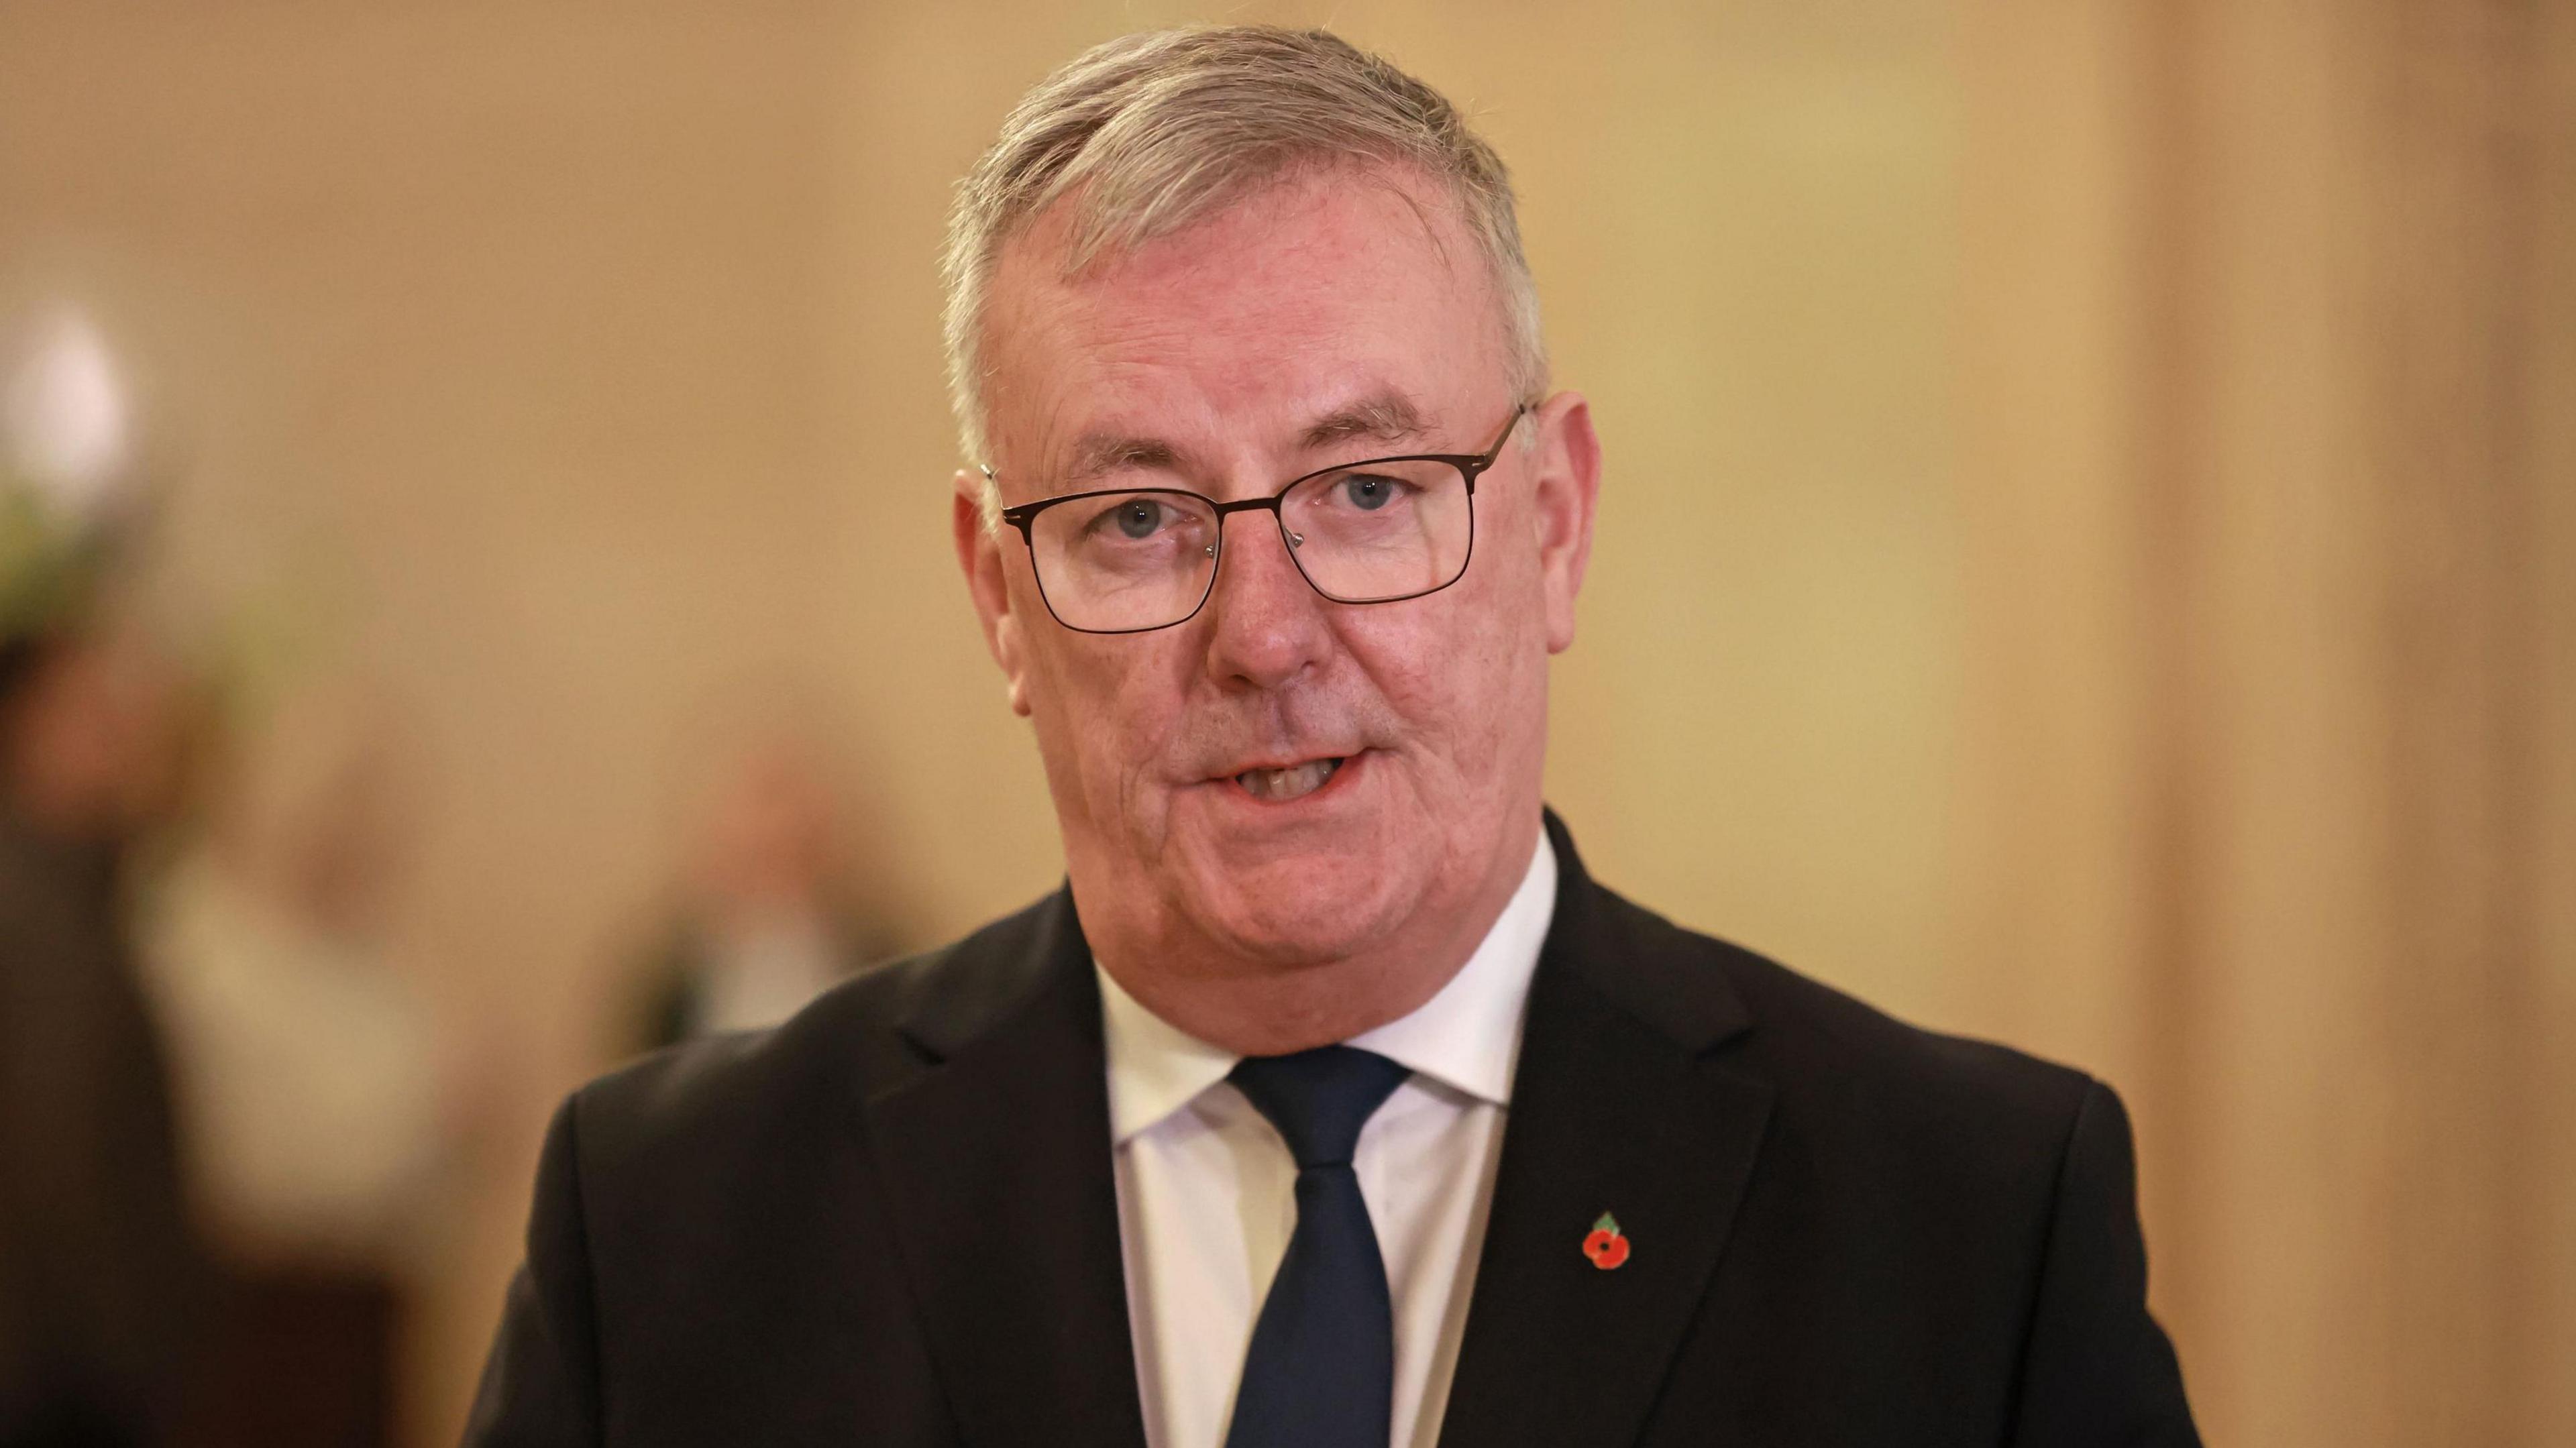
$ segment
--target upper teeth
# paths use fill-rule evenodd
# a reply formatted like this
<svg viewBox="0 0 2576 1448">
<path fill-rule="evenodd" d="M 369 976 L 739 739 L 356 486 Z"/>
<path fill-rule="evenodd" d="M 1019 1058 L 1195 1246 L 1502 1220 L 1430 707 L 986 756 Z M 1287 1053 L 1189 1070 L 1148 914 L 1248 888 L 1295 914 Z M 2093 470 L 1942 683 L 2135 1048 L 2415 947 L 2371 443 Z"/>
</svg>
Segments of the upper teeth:
<svg viewBox="0 0 2576 1448">
<path fill-rule="evenodd" d="M 1236 777 L 1248 792 L 1257 798 L 1274 801 L 1291 800 L 1312 792 L 1330 778 L 1342 761 L 1337 758 L 1326 758 L 1280 769 L 1258 769 L 1247 771 Z"/>
</svg>

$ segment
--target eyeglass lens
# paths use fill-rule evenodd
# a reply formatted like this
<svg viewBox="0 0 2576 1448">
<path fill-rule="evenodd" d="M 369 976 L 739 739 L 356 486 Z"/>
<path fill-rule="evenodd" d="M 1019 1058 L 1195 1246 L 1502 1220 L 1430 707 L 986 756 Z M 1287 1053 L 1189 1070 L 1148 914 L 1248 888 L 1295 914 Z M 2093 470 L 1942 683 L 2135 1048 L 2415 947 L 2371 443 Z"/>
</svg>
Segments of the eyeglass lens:
<svg viewBox="0 0 2576 1448">
<path fill-rule="evenodd" d="M 1302 479 L 1280 498 L 1278 525 L 1302 574 L 1320 594 L 1343 603 L 1391 601 L 1437 590 L 1455 581 L 1465 566 L 1473 533 L 1466 475 L 1451 462 L 1406 459 L 1364 463 Z M 1031 520 L 1030 547 L 1047 604 L 1071 628 L 1105 632 L 1157 629 L 1194 614 L 1209 592 L 1221 549 L 1220 518 L 1208 500 L 1179 490 L 1136 490 L 1078 498 L 1047 509 Z"/>
</svg>

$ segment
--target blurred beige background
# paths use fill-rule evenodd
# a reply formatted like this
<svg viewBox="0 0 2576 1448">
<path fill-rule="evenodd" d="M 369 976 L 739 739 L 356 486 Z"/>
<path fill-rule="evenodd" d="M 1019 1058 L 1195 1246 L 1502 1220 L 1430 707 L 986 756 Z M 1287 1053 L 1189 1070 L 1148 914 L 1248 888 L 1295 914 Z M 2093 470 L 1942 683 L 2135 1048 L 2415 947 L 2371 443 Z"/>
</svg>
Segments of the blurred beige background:
<svg viewBox="0 0 2576 1448">
<path fill-rule="evenodd" d="M 875 869 L 924 939 L 948 936 L 1052 886 L 1056 846 L 1034 758 L 978 642 L 946 545 L 946 479 L 957 460 L 939 380 L 933 259 L 946 191 L 1026 84 L 1097 38 L 1189 17 L 1327 22 L 1467 100 L 1515 169 L 1560 381 L 1592 396 L 1611 459 L 1582 639 L 1558 670 L 1551 791 L 1599 874 L 1636 897 L 1931 1024 L 1998 1037 L 2106 1075 L 2135 1105 L 2156 1292 L 2212 1442 L 2303 1445 L 2576 1443 L 2576 6 L 2544 0 L 1724 0 L 1627 7 L 1457 3 L 836 5 L 807 0 L 594 4 L 0 3 L 0 305 L 67 296 L 90 308 L 136 371 L 168 492 L 151 590 L 183 636 L 364 679 L 401 707 L 422 828 L 397 931 L 406 968 L 473 1040 L 498 1122 L 441 1230 L 442 1273 L 406 1328 L 405 1441 L 452 1442 L 512 1264 L 538 1127 L 559 1094 L 609 1064 L 639 916 L 678 859 L 672 807 L 707 739 L 767 710 L 830 734 L 890 848 Z"/>
</svg>

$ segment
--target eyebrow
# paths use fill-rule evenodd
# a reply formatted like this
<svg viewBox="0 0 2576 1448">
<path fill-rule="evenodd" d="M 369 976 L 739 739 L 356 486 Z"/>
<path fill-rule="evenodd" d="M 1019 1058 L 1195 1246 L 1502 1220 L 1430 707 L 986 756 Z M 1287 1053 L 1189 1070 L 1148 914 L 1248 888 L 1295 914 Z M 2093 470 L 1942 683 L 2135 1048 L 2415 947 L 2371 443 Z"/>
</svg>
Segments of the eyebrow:
<svg viewBox="0 0 2576 1448">
<path fill-rule="evenodd" d="M 1366 438 L 1392 446 L 1425 436 L 1427 425 L 1420 410 L 1409 400 L 1394 392 L 1380 392 L 1336 409 L 1307 426 L 1300 435 L 1300 449 L 1311 452 L 1354 438 Z M 1075 488 L 1116 472 L 1132 470 L 1179 471 L 1180 453 L 1172 444 L 1158 438 L 1097 433 L 1075 441 L 1062 485 Z"/>
<path fill-rule="evenodd" d="M 1130 469 L 1177 470 L 1177 452 L 1167 443 L 1151 438 L 1096 435 L 1080 439 L 1074 445 L 1070 464 L 1065 473 L 1066 485 L 1073 486 L 1096 480 L 1110 473 Z"/>
<path fill-rule="evenodd" d="M 1391 445 L 1423 436 L 1426 427 L 1421 413 L 1409 400 L 1394 392 L 1381 392 L 1339 409 L 1306 428 L 1300 443 L 1307 450 L 1315 450 L 1346 439 L 1363 437 Z"/>
</svg>

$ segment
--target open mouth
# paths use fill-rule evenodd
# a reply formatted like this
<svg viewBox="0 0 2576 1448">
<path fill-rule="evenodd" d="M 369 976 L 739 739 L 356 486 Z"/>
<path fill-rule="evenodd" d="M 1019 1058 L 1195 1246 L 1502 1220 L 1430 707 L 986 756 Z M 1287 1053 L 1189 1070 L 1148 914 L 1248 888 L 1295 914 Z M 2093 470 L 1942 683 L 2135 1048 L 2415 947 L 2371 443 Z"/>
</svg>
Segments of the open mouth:
<svg viewBox="0 0 2576 1448">
<path fill-rule="evenodd" d="M 1345 762 L 1344 757 L 1327 757 L 1281 768 L 1262 768 L 1245 771 L 1233 777 L 1236 783 L 1255 799 L 1276 804 L 1301 798 L 1318 790 L 1336 774 Z"/>
</svg>

